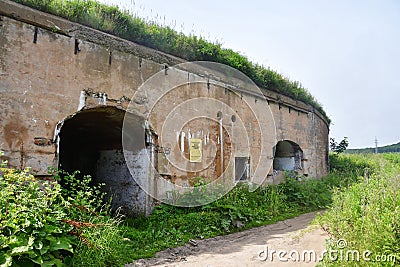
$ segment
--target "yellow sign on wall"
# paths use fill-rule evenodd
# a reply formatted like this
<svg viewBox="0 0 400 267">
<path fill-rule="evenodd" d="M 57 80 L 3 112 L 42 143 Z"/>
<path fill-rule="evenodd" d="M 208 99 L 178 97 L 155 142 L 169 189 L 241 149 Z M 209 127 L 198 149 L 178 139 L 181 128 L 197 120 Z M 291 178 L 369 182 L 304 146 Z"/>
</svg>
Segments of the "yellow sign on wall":
<svg viewBox="0 0 400 267">
<path fill-rule="evenodd" d="M 201 139 L 197 139 L 194 138 L 190 139 L 190 162 L 201 162 L 202 160 L 202 141 Z"/>
</svg>

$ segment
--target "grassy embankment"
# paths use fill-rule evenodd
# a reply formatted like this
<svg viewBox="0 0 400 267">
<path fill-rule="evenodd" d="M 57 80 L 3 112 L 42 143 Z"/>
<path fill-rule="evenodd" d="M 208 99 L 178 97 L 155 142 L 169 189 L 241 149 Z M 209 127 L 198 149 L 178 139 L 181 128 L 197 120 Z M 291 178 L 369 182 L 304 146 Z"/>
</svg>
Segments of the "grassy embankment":
<svg viewBox="0 0 400 267">
<path fill-rule="evenodd" d="M 190 61 L 212 61 L 230 66 L 239 70 L 245 74 L 260 87 L 266 89 L 274 91 L 301 101 L 312 106 L 322 113 L 328 122 L 331 122 L 322 107 L 308 91 L 297 81 L 292 81 L 288 78 L 264 66 L 252 63 L 244 56 L 230 49 L 224 48 L 220 43 L 207 41 L 205 38 L 192 35 L 187 36 L 168 25 L 161 25 L 153 21 L 144 19 L 135 14 L 132 14 L 127 11 L 121 11 L 117 6 L 108 6 L 93 0 L 12 0 L 14 1 L 48 13 L 56 15 L 67 19 L 114 35 L 137 43 L 184 59 Z"/>
</svg>

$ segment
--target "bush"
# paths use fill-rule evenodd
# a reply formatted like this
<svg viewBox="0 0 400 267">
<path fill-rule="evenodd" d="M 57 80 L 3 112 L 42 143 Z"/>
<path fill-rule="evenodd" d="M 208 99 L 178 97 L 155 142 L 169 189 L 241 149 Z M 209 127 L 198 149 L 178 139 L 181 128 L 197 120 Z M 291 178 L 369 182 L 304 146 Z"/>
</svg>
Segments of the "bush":
<svg viewBox="0 0 400 267">
<path fill-rule="evenodd" d="M 66 187 L 62 188 L 59 183 L 52 181 L 39 181 L 29 174 L 29 169 L 21 171 L 7 168 L 2 164 L 0 171 L 0 266 L 60 266 L 64 265 L 83 266 L 105 266 L 121 264 L 119 257 L 123 252 L 123 240 L 122 233 L 118 226 L 120 221 L 119 217 L 111 218 L 107 212 L 107 206 L 102 205 L 102 196 L 99 192 L 100 187 L 90 186 L 91 181 L 90 177 L 77 178 L 76 173 L 71 175 L 63 174 L 62 176 Z M 60 175 L 56 173 L 55 178 L 60 179 Z"/>
<path fill-rule="evenodd" d="M 67 211 L 69 204 L 63 198 L 61 194 L 61 187 L 57 184 L 46 181 L 40 182 L 35 179 L 32 175 L 28 174 L 28 170 L 20 171 L 10 169 L 1 167 L 0 182 L 0 265 L 9 266 L 13 265 L 18 266 L 32 266 L 36 264 L 51 266 L 54 265 L 60 266 L 71 261 L 71 257 L 78 242 L 77 238 L 68 233 L 74 228 L 62 221 L 67 218 Z"/>
</svg>

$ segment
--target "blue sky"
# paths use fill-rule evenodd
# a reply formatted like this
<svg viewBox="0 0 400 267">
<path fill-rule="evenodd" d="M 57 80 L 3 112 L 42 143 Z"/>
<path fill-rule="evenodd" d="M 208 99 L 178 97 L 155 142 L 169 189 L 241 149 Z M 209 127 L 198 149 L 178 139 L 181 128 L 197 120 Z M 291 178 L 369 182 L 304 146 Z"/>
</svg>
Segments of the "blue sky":
<svg viewBox="0 0 400 267">
<path fill-rule="evenodd" d="M 107 3 L 118 4 L 123 8 L 129 9 L 140 17 L 158 21 L 162 24 L 173 26 L 176 30 L 203 36 L 212 41 L 216 41 L 246 56 L 252 61 L 268 66 L 293 80 L 299 80 L 322 105 L 332 120 L 330 136 L 339 140 L 348 135 L 351 148 L 373 146 L 376 135 L 380 146 L 400 142 L 400 1 L 342 1 L 303 1 L 297 0 L 267 1 L 218 1 L 204 0 L 200 1 L 156 0 L 100 0 Z"/>
</svg>

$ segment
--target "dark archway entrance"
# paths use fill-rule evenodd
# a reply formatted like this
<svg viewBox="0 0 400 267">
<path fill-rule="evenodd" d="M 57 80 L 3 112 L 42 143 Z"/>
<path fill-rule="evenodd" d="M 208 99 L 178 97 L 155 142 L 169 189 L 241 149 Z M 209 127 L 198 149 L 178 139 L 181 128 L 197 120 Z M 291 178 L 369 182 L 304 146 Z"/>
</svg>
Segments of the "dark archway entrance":
<svg viewBox="0 0 400 267">
<path fill-rule="evenodd" d="M 303 152 L 298 144 L 294 142 L 288 140 L 284 140 L 278 142 L 275 148 L 274 155 L 275 153 L 273 164 L 273 169 L 277 171 L 299 171 L 303 169 Z"/>
<path fill-rule="evenodd" d="M 137 116 L 128 114 L 123 110 L 114 107 L 104 106 L 95 108 L 82 110 L 65 120 L 59 134 L 59 168 L 71 173 L 77 170 L 83 175 L 92 175 L 94 183 L 106 183 L 105 189 L 109 198 L 112 197 L 114 209 L 121 207 L 124 213 L 129 214 L 134 214 L 140 212 L 146 212 L 148 202 L 146 193 L 142 191 L 131 174 L 127 166 L 122 145 L 122 133 L 125 113 L 129 118 L 129 129 L 132 134 L 130 135 L 132 144 L 130 153 L 131 157 L 128 161 L 135 161 L 139 157 L 146 156 L 145 149 L 145 134 L 144 121 Z M 149 164 L 142 164 L 139 168 L 142 168 L 141 173 L 144 177 L 149 173 Z M 141 163 L 147 159 L 141 159 Z"/>
</svg>

